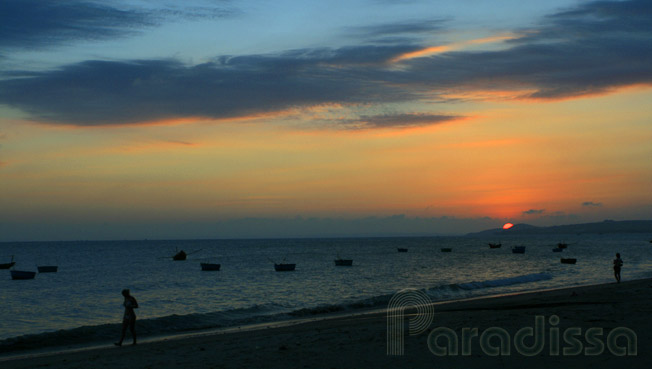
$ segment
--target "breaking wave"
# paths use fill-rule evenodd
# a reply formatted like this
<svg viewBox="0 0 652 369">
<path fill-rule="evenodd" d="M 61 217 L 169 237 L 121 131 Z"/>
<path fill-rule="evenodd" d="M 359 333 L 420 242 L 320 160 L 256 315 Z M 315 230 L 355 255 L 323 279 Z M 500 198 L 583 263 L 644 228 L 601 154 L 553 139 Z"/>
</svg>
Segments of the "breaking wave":
<svg viewBox="0 0 652 369">
<path fill-rule="evenodd" d="M 138 320 L 137 327 L 140 337 L 172 334 L 243 325 L 278 321 L 301 317 L 312 316 L 337 312 L 351 312 L 363 309 L 381 308 L 387 305 L 393 294 L 388 294 L 342 304 L 324 305 L 297 309 L 277 304 L 255 305 L 249 308 L 233 309 L 208 313 L 200 313 L 181 315 L 177 314 L 156 318 Z M 15 337 L 0 341 L 0 353 L 58 346 L 66 346 L 108 342 L 117 338 L 121 328 L 121 324 L 104 324 Z M 552 275 L 548 273 L 535 273 L 506 278 L 455 284 L 442 285 L 422 290 L 434 301 L 441 301 L 481 295 L 483 291 L 488 289 L 535 282 L 552 279 Z"/>
</svg>

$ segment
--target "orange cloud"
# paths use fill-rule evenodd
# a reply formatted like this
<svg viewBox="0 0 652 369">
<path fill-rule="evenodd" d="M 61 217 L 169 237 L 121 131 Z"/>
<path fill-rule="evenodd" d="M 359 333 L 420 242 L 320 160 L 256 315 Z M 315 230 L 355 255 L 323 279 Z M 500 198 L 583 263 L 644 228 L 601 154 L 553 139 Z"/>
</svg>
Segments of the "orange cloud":
<svg viewBox="0 0 652 369">
<path fill-rule="evenodd" d="M 539 90 L 533 89 L 496 90 L 476 89 L 472 86 L 465 90 L 457 90 L 441 93 L 440 96 L 447 99 L 471 100 L 478 101 L 494 101 L 517 100 L 533 100 L 527 97 L 537 92 Z"/>
<path fill-rule="evenodd" d="M 402 54 L 392 59 L 390 62 L 394 63 L 409 59 L 418 58 L 438 54 L 444 53 L 449 51 L 462 49 L 469 46 L 481 44 L 485 44 L 499 42 L 520 37 L 519 35 L 509 33 L 494 36 L 457 42 L 445 45 L 429 47 L 419 50 Z"/>
<path fill-rule="evenodd" d="M 517 99 L 531 102 L 557 102 L 564 101 L 587 98 L 588 97 L 595 97 L 604 96 L 617 93 L 632 92 L 636 92 L 648 89 L 652 87 L 652 83 L 635 83 L 631 84 L 607 88 L 595 90 L 590 90 L 582 91 L 572 95 L 545 97 L 534 97 L 530 94 L 526 94 Z"/>
<path fill-rule="evenodd" d="M 557 102 L 603 96 L 617 93 L 632 92 L 637 92 L 648 89 L 652 86 L 652 84 L 646 83 L 634 83 L 634 84 L 589 91 L 583 91 L 572 95 L 548 97 L 534 97 L 540 90 L 533 88 L 526 88 L 491 90 L 469 86 L 463 89 L 451 90 L 447 92 L 443 92 L 438 96 L 448 99 L 453 99 L 479 101 L 517 101 L 531 103 L 540 103 Z"/>
<path fill-rule="evenodd" d="M 291 116 L 298 114 L 298 110 L 293 108 L 289 109 L 268 112 L 258 113 L 247 115 L 233 117 L 217 118 L 219 119 L 211 118 L 207 118 L 208 121 L 213 122 L 234 122 L 253 121 L 265 119 L 276 119 Z"/>
<path fill-rule="evenodd" d="M 172 118 L 147 121 L 140 121 L 118 125 L 110 124 L 97 124 L 84 126 L 82 125 L 59 123 L 55 125 L 45 122 L 29 120 L 29 122 L 40 126 L 48 127 L 52 129 L 75 130 L 83 129 L 110 128 L 117 128 L 149 126 L 169 126 L 195 123 L 206 119 L 199 117 L 186 117 L 184 118 Z"/>
<path fill-rule="evenodd" d="M 390 62 L 395 63 L 403 60 L 417 58 L 437 54 L 446 52 L 454 49 L 454 43 L 450 45 L 446 45 L 430 47 L 415 51 L 402 54 L 392 59 Z"/>
<path fill-rule="evenodd" d="M 116 125 L 117 124 L 97 124 L 85 126 L 81 125 L 57 123 L 57 125 L 53 125 L 44 122 L 31 120 L 27 122 L 53 129 L 62 129 L 66 130 L 73 129 L 78 129 L 113 128 L 117 129 L 129 127 L 158 126 L 174 126 L 179 125 L 210 122 L 213 123 L 224 123 L 254 121 L 265 119 L 275 119 L 299 114 L 297 109 L 286 109 L 284 110 L 239 116 L 220 118 L 214 118 L 198 116 L 187 117 L 181 118 L 173 117 L 165 119 L 160 119 L 148 121 L 138 121 Z"/>
<path fill-rule="evenodd" d="M 132 152 L 155 151 L 161 151 L 168 150 L 172 148 L 188 147 L 192 147 L 196 148 L 202 146 L 202 144 L 191 142 L 176 140 L 167 140 L 163 141 L 149 142 L 144 142 L 136 143 L 128 145 L 120 146 L 108 151 L 115 152 Z"/>
</svg>

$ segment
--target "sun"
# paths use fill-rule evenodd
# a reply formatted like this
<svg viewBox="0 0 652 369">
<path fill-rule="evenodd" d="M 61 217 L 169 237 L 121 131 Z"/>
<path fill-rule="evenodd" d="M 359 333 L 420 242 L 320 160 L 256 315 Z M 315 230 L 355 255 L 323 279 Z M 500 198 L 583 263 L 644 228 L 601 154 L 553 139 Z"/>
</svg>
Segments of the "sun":
<svg viewBox="0 0 652 369">
<path fill-rule="evenodd" d="M 512 228 L 514 225 L 511 223 L 507 223 L 505 224 L 504 224 L 502 228 L 505 230 Z"/>
</svg>

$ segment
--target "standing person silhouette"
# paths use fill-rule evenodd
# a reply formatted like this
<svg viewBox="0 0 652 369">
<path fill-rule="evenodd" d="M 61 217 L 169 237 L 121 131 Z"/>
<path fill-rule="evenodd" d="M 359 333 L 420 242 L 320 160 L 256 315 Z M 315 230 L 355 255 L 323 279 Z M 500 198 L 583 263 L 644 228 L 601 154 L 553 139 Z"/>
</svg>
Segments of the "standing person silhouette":
<svg viewBox="0 0 652 369">
<path fill-rule="evenodd" d="M 613 260 L 613 264 L 614 274 L 618 284 L 621 280 L 621 268 L 623 264 L 623 262 L 621 258 L 619 253 L 616 253 L 616 259 Z"/>
<path fill-rule="evenodd" d="M 136 316 L 134 310 L 136 308 L 138 308 L 138 304 L 135 298 L 130 295 L 130 289 L 123 289 L 122 294 L 124 297 L 124 304 L 125 310 L 122 325 L 122 329 L 120 341 L 115 343 L 116 346 L 121 346 L 125 336 L 127 328 L 129 328 L 132 335 L 133 341 L 133 345 L 137 344 L 136 338 L 135 327 Z"/>
</svg>

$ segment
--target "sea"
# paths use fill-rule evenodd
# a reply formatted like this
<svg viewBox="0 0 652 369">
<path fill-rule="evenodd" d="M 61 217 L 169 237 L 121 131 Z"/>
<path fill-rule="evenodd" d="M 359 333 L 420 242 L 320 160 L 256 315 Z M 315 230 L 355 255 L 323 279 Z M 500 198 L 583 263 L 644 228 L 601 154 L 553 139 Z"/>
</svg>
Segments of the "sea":
<svg viewBox="0 0 652 369">
<path fill-rule="evenodd" d="M 150 240 L 0 243 L 0 263 L 8 262 L 13 254 L 16 261 L 15 270 L 37 271 L 37 265 L 58 265 L 58 273 L 39 273 L 33 280 L 12 280 L 8 270 L 0 270 L 0 353 L 50 346 L 84 344 L 117 340 L 124 311 L 121 291 L 128 288 L 139 303 L 137 328 L 140 338 L 169 335 L 245 325 L 321 316 L 331 313 L 353 313 L 369 309 L 383 309 L 397 291 L 411 287 L 425 292 L 433 302 L 584 285 L 614 282 L 612 263 L 616 252 L 620 253 L 624 262 L 621 278 L 628 280 L 652 277 L 652 234 L 577 234 L 501 236 L 501 240 L 466 236 L 452 237 L 430 237 L 216 240 Z M 294 272 L 275 272 L 274 263 L 296 263 Z M 221 263 L 221 271 L 201 271 L 201 262 Z M 186 261 L 175 261 L 171 258 L 180 249 L 189 254 Z M 353 260 L 353 266 L 334 266 L 336 257 Z M 525 254 L 513 254 L 510 248 L 519 245 L 527 246 Z M 561 241 L 569 246 L 561 253 L 551 251 Z M 561 264 L 560 257 L 577 259 L 577 264 Z M 489 249 L 488 242 L 503 244 L 501 248 Z M 397 248 L 406 248 L 409 252 L 399 253 Z M 442 252 L 441 248 L 452 248 L 451 252 Z"/>
</svg>

